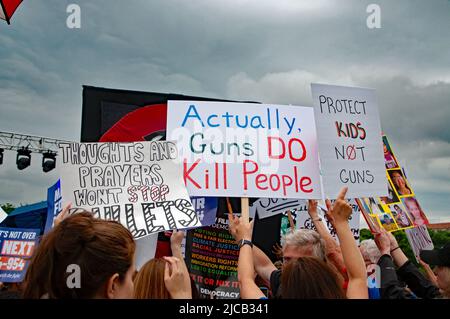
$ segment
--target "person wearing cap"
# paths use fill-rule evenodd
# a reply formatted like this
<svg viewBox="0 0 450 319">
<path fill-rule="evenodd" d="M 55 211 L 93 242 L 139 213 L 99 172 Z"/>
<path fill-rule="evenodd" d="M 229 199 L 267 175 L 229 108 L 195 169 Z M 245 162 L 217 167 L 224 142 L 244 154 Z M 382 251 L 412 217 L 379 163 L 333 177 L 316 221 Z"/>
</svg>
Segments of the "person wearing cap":
<svg viewBox="0 0 450 319">
<path fill-rule="evenodd" d="M 450 298 L 450 243 L 448 243 L 440 249 L 428 250 L 421 250 L 420 255 L 421 260 L 434 267 L 433 271 L 435 273 L 438 286 L 440 292 L 444 298 Z"/>
</svg>

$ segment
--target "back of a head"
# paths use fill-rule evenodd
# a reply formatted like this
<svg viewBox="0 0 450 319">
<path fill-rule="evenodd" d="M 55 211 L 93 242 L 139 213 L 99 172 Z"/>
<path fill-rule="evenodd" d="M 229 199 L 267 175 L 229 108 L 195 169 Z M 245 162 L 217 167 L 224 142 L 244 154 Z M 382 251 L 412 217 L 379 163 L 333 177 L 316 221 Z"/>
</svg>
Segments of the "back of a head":
<svg viewBox="0 0 450 319">
<path fill-rule="evenodd" d="M 170 299 L 170 295 L 165 286 L 164 277 L 165 265 L 166 263 L 164 259 L 160 258 L 154 258 L 146 263 L 139 271 L 135 278 L 134 283 L 135 293 L 134 297 L 137 299 Z"/>
<path fill-rule="evenodd" d="M 82 212 L 69 217 L 64 220 L 47 234 L 43 238 L 35 254 L 32 259 L 25 278 L 23 294 L 24 298 L 41 298 L 45 295 L 49 298 L 65 299 L 70 298 L 95 298 L 112 275 L 118 274 L 121 282 L 134 261 L 135 243 L 131 234 L 126 228 L 119 223 L 95 218 L 88 212 Z M 78 265 L 80 272 L 80 288 L 72 288 L 68 283 L 71 269 L 70 265 Z"/>
<path fill-rule="evenodd" d="M 323 261 L 314 257 L 301 257 L 303 258 L 294 259 L 286 263 L 283 267 L 281 282 L 282 291 L 280 296 L 284 299 L 345 299 L 346 297 L 342 286 L 342 282 L 334 271 Z"/>
<path fill-rule="evenodd" d="M 289 233 L 282 239 L 282 243 L 283 247 L 288 246 L 286 245 L 297 247 L 300 249 L 311 249 L 311 256 L 318 258 L 322 260 L 326 260 L 325 245 L 324 241 L 321 237 L 316 231 L 307 229 L 298 229 Z"/>
</svg>

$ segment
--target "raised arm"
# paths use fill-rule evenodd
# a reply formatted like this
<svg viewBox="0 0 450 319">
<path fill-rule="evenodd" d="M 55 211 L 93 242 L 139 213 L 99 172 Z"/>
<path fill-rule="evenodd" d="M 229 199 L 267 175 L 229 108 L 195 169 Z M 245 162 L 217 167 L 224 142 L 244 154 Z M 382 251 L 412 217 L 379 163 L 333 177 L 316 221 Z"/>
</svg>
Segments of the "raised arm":
<svg viewBox="0 0 450 319">
<path fill-rule="evenodd" d="M 246 244 L 242 246 L 241 245 L 238 262 L 238 278 L 240 286 L 240 295 L 241 299 L 257 299 L 265 297 L 263 293 L 256 284 L 254 278 L 255 273 L 253 259 L 253 250 L 251 246 Z M 252 224 L 241 218 L 235 216 L 229 215 L 230 223 L 234 225 L 233 229 L 235 238 L 238 243 L 244 240 L 251 241 L 252 237 Z"/>
<path fill-rule="evenodd" d="M 326 201 L 329 214 L 333 220 L 334 226 L 341 245 L 341 249 L 349 280 L 347 291 L 347 297 L 354 299 L 368 299 L 368 294 L 367 277 L 365 264 L 360 252 L 356 244 L 348 222 L 348 219 L 352 213 L 352 209 L 348 202 L 344 199 L 347 191 L 347 187 L 344 187 L 339 194 L 337 199 L 333 206 L 329 200 Z"/>
<path fill-rule="evenodd" d="M 270 277 L 273 271 L 276 271 L 277 269 L 268 256 L 259 248 L 253 245 L 252 253 L 253 263 L 254 269 L 256 272 L 265 282 L 270 284 Z M 228 215 L 229 221 L 229 232 L 238 243 L 237 236 L 237 227 L 239 224 L 239 218 L 235 217 L 230 211 Z"/>
<path fill-rule="evenodd" d="M 347 276 L 344 271 L 345 265 L 340 247 L 335 240 L 331 235 L 325 225 L 321 220 L 317 211 L 318 204 L 316 200 L 308 200 L 308 213 L 315 226 L 316 230 L 324 241 L 325 243 L 326 255 L 327 257 L 341 273 L 342 275 Z"/>
</svg>

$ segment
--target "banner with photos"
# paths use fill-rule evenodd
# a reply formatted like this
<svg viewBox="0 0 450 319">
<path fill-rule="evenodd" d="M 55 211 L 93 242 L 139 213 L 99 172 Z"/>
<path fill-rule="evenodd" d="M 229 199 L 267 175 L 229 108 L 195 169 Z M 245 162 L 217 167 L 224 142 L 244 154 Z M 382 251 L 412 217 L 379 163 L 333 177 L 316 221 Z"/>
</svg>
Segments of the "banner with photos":
<svg viewBox="0 0 450 319">
<path fill-rule="evenodd" d="M 386 136 L 382 136 L 383 143 L 386 172 L 388 183 L 388 197 L 368 198 L 357 199 L 357 201 L 371 231 L 375 234 L 381 226 L 387 231 L 391 232 L 408 229 L 429 224 L 428 220 L 419 203 L 404 170 L 400 165 L 392 149 Z"/>
</svg>

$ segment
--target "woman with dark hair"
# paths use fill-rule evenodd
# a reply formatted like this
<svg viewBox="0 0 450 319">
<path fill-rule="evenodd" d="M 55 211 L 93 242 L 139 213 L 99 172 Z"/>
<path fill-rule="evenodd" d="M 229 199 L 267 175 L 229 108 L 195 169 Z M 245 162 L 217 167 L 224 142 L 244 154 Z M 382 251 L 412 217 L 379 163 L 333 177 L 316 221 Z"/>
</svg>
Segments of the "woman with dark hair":
<svg viewBox="0 0 450 319">
<path fill-rule="evenodd" d="M 41 298 L 63 299 L 78 298 L 101 298 L 119 299 L 132 298 L 134 289 L 133 280 L 135 273 L 134 255 L 135 251 L 135 243 L 130 232 L 118 222 L 103 220 L 95 218 L 88 212 L 83 212 L 68 217 L 62 221 L 44 236 L 35 254 L 32 259 L 24 280 L 23 297 L 36 299 Z"/>
</svg>

